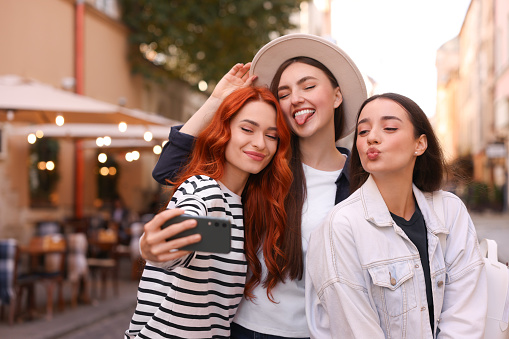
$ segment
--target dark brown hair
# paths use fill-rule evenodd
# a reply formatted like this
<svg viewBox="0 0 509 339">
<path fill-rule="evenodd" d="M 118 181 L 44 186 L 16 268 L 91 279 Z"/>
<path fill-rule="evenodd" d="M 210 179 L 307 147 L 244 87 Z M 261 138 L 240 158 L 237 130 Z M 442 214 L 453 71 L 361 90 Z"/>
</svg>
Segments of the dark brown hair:
<svg viewBox="0 0 509 339">
<path fill-rule="evenodd" d="M 402 95 L 393 93 L 387 93 L 369 97 L 361 106 L 357 116 L 357 122 L 364 107 L 369 103 L 378 99 L 385 99 L 390 100 L 400 105 L 408 114 L 410 120 L 414 128 L 414 135 L 416 139 L 421 135 L 426 135 L 427 141 L 427 148 L 424 153 L 416 158 L 413 174 L 413 182 L 421 191 L 430 192 L 440 189 L 442 185 L 447 169 L 440 144 L 426 115 L 418 105 L 412 100 Z M 352 193 L 359 188 L 367 179 L 369 175 L 362 166 L 356 145 L 357 137 L 356 131 L 354 138 L 350 162 L 350 189 Z"/>
<path fill-rule="evenodd" d="M 302 165 L 299 143 L 299 137 L 292 132 L 292 156 L 289 164 L 293 174 L 293 179 L 288 196 L 285 202 L 285 207 L 287 214 L 288 226 L 287 226 L 282 249 L 287 259 L 287 264 L 283 272 L 285 276 L 291 279 L 302 279 L 304 268 L 302 248 L 302 236 L 301 232 L 302 214 L 303 203 L 306 198 L 306 182 Z M 296 57 L 288 60 L 281 64 L 275 74 L 270 86 L 271 91 L 278 99 L 278 88 L 282 74 L 292 63 L 304 63 L 322 70 L 328 78 L 333 88 L 339 87 L 337 80 L 327 67 L 316 60 L 308 57 Z M 334 118 L 335 132 L 335 140 L 339 140 L 343 129 L 343 105 L 339 105 L 335 110 Z"/>
</svg>

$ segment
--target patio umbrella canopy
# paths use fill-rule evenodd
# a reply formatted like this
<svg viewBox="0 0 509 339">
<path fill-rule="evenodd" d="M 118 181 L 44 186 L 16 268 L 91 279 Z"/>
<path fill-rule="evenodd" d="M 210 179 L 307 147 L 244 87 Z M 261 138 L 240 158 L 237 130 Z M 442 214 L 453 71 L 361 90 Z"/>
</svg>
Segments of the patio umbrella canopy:
<svg viewBox="0 0 509 339">
<path fill-rule="evenodd" d="M 36 124 L 43 124 L 54 123 L 57 116 L 62 115 L 67 123 L 117 124 L 123 122 L 128 124 L 155 125 L 165 125 L 171 120 L 152 114 L 128 109 L 91 98 L 62 90 L 31 80 L 14 75 L 0 76 L 0 122 L 22 122 Z"/>
</svg>

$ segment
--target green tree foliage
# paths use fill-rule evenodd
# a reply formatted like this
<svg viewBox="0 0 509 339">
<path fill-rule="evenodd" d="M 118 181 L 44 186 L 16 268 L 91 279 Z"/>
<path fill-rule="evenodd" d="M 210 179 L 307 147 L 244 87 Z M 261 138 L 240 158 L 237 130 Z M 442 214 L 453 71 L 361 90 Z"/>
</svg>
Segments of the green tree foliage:
<svg viewBox="0 0 509 339">
<path fill-rule="evenodd" d="M 286 33 L 289 29 L 294 28 L 289 19 L 290 15 L 298 10 L 301 2 L 306 0 L 121 0 L 123 21 L 130 29 L 130 58 L 135 72 L 151 78 L 168 77 L 180 79 L 194 85 L 201 80 L 212 82 L 218 81 L 235 63 L 251 61 L 258 49 L 273 38 Z"/>
</svg>

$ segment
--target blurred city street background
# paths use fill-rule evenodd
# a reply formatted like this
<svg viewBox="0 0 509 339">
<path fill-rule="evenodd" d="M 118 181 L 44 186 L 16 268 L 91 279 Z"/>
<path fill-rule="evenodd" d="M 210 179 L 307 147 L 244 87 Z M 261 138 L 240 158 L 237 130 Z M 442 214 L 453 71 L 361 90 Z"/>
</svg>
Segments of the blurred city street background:
<svg viewBox="0 0 509 339">
<path fill-rule="evenodd" d="M 265 43 L 283 34 L 299 32 L 320 35 L 335 42 L 351 56 L 363 74 L 369 95 L 392 91 L 413 98 L 429 116 L 455 176 L 449 178 L 446 188 L 459 196 L 470 211 L 479 237 L 497 240 L 500 262 L 509 263 L 509 3 L 505 0 L 469 0 L 412 2 L 405 0 L 253 0 L 191 1 L 165 0 L 0 0 L 0 178 L 0 277 L 13 276 L 13 282 L 0 279 L 0 338 L 120 338 L 127 327 L 135 306 L 137 283 L 143 265 L 137 245 L 145 223 L 166 204 L 169 192 L 152 178 L 151 173 L 172 127 L 184 123 L 203 104 L 220 78 L 237 62 L 248 62 Z M 351 147 L 352 135 L 340 140 L 340 146 Z M 15 292 L 10 301 L 2 291 L 11 286 Z"/>
</svg>

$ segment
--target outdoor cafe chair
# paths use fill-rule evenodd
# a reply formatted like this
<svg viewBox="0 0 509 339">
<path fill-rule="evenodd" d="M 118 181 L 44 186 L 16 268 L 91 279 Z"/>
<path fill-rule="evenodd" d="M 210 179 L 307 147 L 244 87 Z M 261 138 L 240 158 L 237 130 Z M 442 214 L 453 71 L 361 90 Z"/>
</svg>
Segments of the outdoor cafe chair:
<svg viewBox="0 0 509 339">
<path fill-rule="evenodd" d="M 21 306 L 24 292 L 27 291 L 27 310 L 32 318 L 35 308 L 35 283 L 37 279 L 34 275 L 20 273 L 19 267 L 20 255 L 20 249 L 15 239 L 0 239 L 0 299 L 1 315 L 3 319 L 4 310 L 8 305 L 8 318 L 9 324 L 13 324 L 17 315 L 21 310 Z"/>
</svg>

